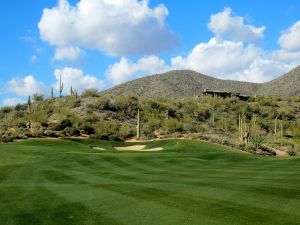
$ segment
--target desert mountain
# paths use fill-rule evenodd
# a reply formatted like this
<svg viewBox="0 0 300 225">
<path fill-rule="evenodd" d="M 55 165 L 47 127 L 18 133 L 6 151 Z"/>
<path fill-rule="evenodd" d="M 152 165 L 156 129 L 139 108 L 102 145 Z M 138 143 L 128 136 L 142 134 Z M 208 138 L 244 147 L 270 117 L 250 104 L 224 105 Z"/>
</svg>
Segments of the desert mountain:
<svg viewBox="0 0 300 225">
<path fill-rule="evenodd" d="M 182 98 L 194 95 L 195 91 L 198 96 L 205 88 L 227 91 L 236 92 L 246 95 L 256 95 L 279 96 L 286 97 L 300 94 L 300 66 L 288 73 L 272 81 L 260 84 L 256 83 L 244 82 L 229 80 L 224 80 L 215 78 L 192 71 L 188 70 L 181 70 L 171 71 L 166 73 L 149 76 L 134 80 L 114 87 L 103 92 L 104 95 L 114 95 L 112 96 L 127 94 L 132 94 L 137 95 L 143 98 L 151 98 L 163 96 L 163 97 Z"/>
<path fill-rule="evenodd" d="M 269 82 L 264 83 L 257 93 L 258 95 L 277 96 L 286 97 L 298 95 L 300 94 L 300 66 L 297 67 L 286 74 L 280 77 Z"/>
</svg>

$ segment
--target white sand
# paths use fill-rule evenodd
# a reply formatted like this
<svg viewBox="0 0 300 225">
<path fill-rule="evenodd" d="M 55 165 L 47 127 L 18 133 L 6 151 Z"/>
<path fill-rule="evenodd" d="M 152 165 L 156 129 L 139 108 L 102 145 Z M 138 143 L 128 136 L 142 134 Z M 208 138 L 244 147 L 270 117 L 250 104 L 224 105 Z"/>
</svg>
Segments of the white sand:
<svg viewBox="0 0 300 225">
<path fill-rule="evenodd" d="M 105 151 L 106 151 L 106 149 L 98 147 L 93 147 L 94 150 Z"/>
<path fill-rule="evenodd" d="M 132 145 L 134 146 L 122 147 L 115 147 L 116 150 L 121 151 L 138 151 L 142 150 L 147 146 L 143 145 Z"/>
<path fill-rule="evenodd" d="M 139 150 L 140 151 L 145 151 L 143 152 L 152 151 L 160 151 L 164 149 L 162 147 L 158 147 L 156 148 L 149 149 Z"/>
<path fill-rule="evenodd" d="M 164 148 L 160 147 L 149 149 L 145 149 L 146 146 L 144 145 L 132 145 L 134 146 L 120 147 L 115 147 L 116 150 L 121 151 L 141 151 L 145 152 L 150 151 L 159 151 L 164 150 L 162 149 Z"/>
</svg>

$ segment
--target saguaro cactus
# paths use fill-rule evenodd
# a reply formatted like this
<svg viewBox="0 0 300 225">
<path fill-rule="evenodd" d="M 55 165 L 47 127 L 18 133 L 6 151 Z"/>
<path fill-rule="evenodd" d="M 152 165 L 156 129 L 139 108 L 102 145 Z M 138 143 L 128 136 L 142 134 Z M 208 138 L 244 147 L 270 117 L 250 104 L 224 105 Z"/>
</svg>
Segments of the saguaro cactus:
<svg viewBox="0 0 300 225">
<path fill-rule="evenodd" d="M 28 112 L 27 113 L 29 118 L 28 119 L 28 129 L 32 128 L 31 127 L 31 123 L 30 116 L 32 111 L 31 96 L 29 96 L 28 99 L 27 104 L 28 108 Z"/>
<path fill-rule="evenodd" d="M 277 139 L 277 127 L 278 119 L 276 116 L 274 123 L 274 141 L 278 140 Z"/>
<path fill-rule="evenodd" d="M 6 111 L 4 114 L 4 124 L 7 125 L 8 121 L 8 113 Z"/>
<path fill-rule="evenodd" d="M 52 86 L 51 87 L 51 99 L 55 98 L 54 97 L 54 90 Z"/>
<path fill-rule="evenodd" d="M 33 105 L 33 113 L 37 114 L 38 110 L 38 104 L 37 103 Z"/>
<path fill-rule="evenodd" d="M 256 114 L 253 113 L 252 118 L 252 129 L 254 129 L 256 125 L 257 119 Z"/>
<path fill-rule="evenodd" d="M 62 81 L 62 77 L 60 73 L 59 89 L 60 97 L 62 97 L 62 94 L 64 85 Z"/>
<path fill-rule="evenodd" d="M 29 96 L 28 99 L 27 103 L 28 109 L 28 114 L 31 114 L 32 109 L 31 106 L 32 106 L 31 103 L 31 96 Z"/>
<path fill-rule="evenodd" d="M 71 85 L 70 90 L 70 95 L 73 96 L 74 94 L 73 87 Z"/>
<path fill-rule="evenodd" d="M 140 137 L 140 111 L 138 108 L 137 117 L 137 139 L 141 138 Z"/>
<path fill-rule="evenodd" d="M 215 122 L 215 108 L 212 108 L 212 118 L 211 118 L 213 125 Z"/>
<path fill-rule="evenodd" d="M 283 120 L 280 120 L 280 134 L 282 138 L 284 133 L 283 128 Z"/>
<path fill-rule="evenodd" d="M 239 113 L 239 138 L 241 141 L 242 143 L 243 139 L 243 120 L 241 115 Z"/>
</svg>

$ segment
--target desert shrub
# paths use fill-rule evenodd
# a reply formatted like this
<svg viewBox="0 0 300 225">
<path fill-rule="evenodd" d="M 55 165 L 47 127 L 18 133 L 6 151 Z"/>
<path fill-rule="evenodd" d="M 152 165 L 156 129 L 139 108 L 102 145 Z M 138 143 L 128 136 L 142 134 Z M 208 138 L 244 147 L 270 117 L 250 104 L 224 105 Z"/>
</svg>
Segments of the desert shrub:
<svg viewBox="0 0 300 225">
<path fill-rule="evenodd" d="M 120 126 L 119 130 L 119 134 L 120 138 L 124 140 L 130 138 L 134 137 L 136 134 L 136 132 L 133 127 L 132 127 L 128 125 L 124 124 Z"/>
<path fill-rule="evenodd" d="M 94 127 L 90 126 L 92 125 L 84 124 L 81 128 L 84 132 L 84 133 L 88 135 L 95 134 L 95 130 Z"/>
<path fill-rule="evenodd" d="M 259 150 L 260 150 L 262 151 L 257 151 L 258 154 L 272 156 L 276 156 L 276 152 L 274 150 L 267 146 L 263 145 L 261 145 Z"/>
<path fill-rule="evenodd" d="M 182 126 L 177 119 L 173 118 L 169 119 L 168 119 L 163 122 L 163 126 L 166 131 L 170 134 L 177 132 L 183 131 L 182 130 Z"/>
<path fill-rule="evenodd" d="M 80 130 L 76 128 L 71 127 L 67 127 L 63 130 L 64 134 L 64 135 L 69 136 L 79 136 L 80 134 Z"/>
<path fill-rule="evenodd" d="M 113 141 L 124 141 L 116 134 L 112 134 L 108 136 L 108 140 Z"/>
<path fill-rule="evenodd" d="M 221 144 L 228 146 L 230 145 L 230 141 L 227 139 L 223 140 L 223 143 Z"/>
<path fill-rule="evenodd" d="M 99 123 L 100 118 L 97 114 L 93 113 L 89 113 L 89 114 L 85 116 L 84 121 L 85 123 L 96 124 L 98 121 Z"/>
<path fill-rule="evenodd" d="M 254 145 L 252 146 L 256 149 L 260 149 L 265 140 L 265 138 L 263 136 L 259 135 L 253 135 L 255 136 L 250 136 L 250 142 Z"/>
<path fill-rule="evenodd" d="M 102 97 L 102 98 L 97 99 L 96 105 L 96 109 L 101 110 L 106 110 L 116 112 L 117 110 L 117 108 L 112 100 L 113 99 L 110 99 L 106 97 Z"/>
<path fill-rule="evenodd" d="M 38 138 L 39 138 L 43 137 L 44 133 L 43 130 L 33 129 L 31 133 L 31 137 Z"/>
<path fill-rule="evenodd" d="M 81 95 L 81 97 L 100 97 L 100 94 L 98 90 L 93 88 L 89 89 L 88 89 L 84 91 Z"/>
<path fill-rule="evenodd" d="M 0 142 L 6 143 L 11 142 L 15 141 L 14 140 L 19 138 L 17 134 L 16 133 L 8 132 L 3 132 L 0 137 Z"/>
<path fill-rule="evenodd" d="M 296 156 L 297 154 L 295 150 L 291 149 L 290 148 L 287 152 L 289 156 Z"/>
<path fill-rule="evenodd" d="M 148 133 L 145 135 L 145 137 L 146 139 L 151 140 L 156 138 L 156 135 L 152 132 Z"/>
<path fill-rule="evenodd" d="M 96 124 L 95 129 L 96 135 L 101 138 L 102 137 L 109 137 L 109 136 L 114 134 L 118 134 L 119 130 L 119 126 L 118 122 L 114 120 L 106 121 L 105 120 Z"/>
<path fill-rule="evenodd" d="M 43 94 L 39 94 L 37 93 L 33 95 L 33 101 L 36 102 L 40 101 L 44 101 L 45 97 Z"/>
<path fill-rule="evenodd" d="M 67 118 L 67 119 L 62 120 L 60 123 L 60 124 L 57 125 L 56 129 L 57 131 L 61 131 L 68 127 L 72 127 L 72 122 L 71 120 Z"/>
<path fill-rule="evenodd" d="M 45 130 L 44 133 L 45 136 L 50 137 L 58 137 L 58 136 L 57 132 L 56 132 L 52 130 Z"/>
</svg>

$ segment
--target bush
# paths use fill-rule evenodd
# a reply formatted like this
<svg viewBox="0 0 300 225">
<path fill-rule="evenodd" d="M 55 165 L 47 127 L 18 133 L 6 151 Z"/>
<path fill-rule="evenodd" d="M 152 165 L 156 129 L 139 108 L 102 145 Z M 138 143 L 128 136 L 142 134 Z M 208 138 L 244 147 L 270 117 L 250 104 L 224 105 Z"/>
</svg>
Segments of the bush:
<svg viewBox="0 0 300 225">
<path fill-rule="evenodd" d="M 253 145 L 256 150 L 260 149 L 262 145 L 265 140 L 266 139 L 262 136 L 260 135 L 256 135 L 251 137 L 250 136 L 250 141 Z"/>
<path fill-rule="evenodd" d="M 52 130 L 45 130 L 44 133 L 45 136 L 50 137 L 54 137 L 55 138 L 59 136 L 60 135 L 56 134 L 58 133 Z"/>
<path fill-rule="evenodd" d="M 100 97 L 100 94 L 98 90 L 93 88 L 89 89 L 88 89 L 84 91 L 81 95 L 81 97 Z"/>
<path fill-rule="evenodd" d="M 79 136 L 80 134 L 80 130 L 76 129 L 77 128 L 68 127 L 64 129 L 64 134 L 67 136 Z"/>
<path fill-rule="evenodd" d="M 85 133 L 86 134 L 88 135 L 95 134 L 95 129 L 91 126 L 86 124 L 84 125 L 83 125 L 82 129 Z"/>
<path fill-rule="evenodd" d="M 173 118 L 172 119 L 168 119 L 164 121 L 163 125 L 166 131 L 170 134 L 177 132 L 182 131 L 182 126 L 177 119 Z"/>
<path fill-rule="evenodd" d="M 291 149 L 287 151 L 288 155 L 291 156 L 296 156 L 297 154 L 295 150 L 291 150 Z"/>
<path fill-rule="evenodd" d="M 102 137 L 106 136 L 109 137 L 109 136 L 114 134 L 118 134 L 119 130 L 119 125 L 116 120 L 111 120 L 109 121 L 103 121 L 98 123 L 95 127 L 96 134 L 98 137 Z"/>
<path fill-rule="evenodd" d="M 32 132 L 32 137 L 37 138 L 39 138 L 43 137 L 44 133 L 42 130 L 37 130 L 35 128 Z"/>
<path fill-rule="evenodd" d="M 67 119 L 62 120 L 61 122 L 56 128 L 57 131 L 61 131 L 68 127 L 72 127 L 72 122 L 71 120 L 67 118 Z"/>
</svg>

